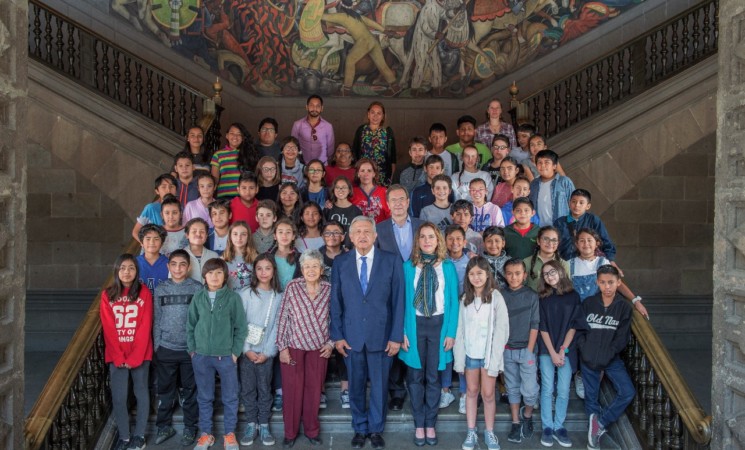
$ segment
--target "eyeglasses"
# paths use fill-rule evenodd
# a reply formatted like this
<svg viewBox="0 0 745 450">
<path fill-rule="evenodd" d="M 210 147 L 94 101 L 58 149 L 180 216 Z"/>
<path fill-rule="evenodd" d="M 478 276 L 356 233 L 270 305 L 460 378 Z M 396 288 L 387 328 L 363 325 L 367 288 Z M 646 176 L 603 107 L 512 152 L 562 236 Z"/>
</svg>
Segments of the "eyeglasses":
<svg viewBox="0 0 745 450">
<path fill-rule="evenodd" d="M 495 149 L 500 150 L 504 150 L 509 148 L 509 146 L 505 145 L 493 145 L 492 148 Z"/>
<path fill-rule="evenodd" d="M 337 186 L 333 189 L 336 191 L 347 191 L 350 189 L 346 186 Z"/>
<path fill-rule="evenodd" d="M 276 132 L 274 128 L 265 127 L 260 129 L 260 132 L 265 133 L 272 133 Z"/>
<path fill-rule="evenodd" d="M 546 278 L 556 276 L 558 275 L 558 271 L 555 269 L 551 269 L 551 270 L 544 272 L 543 273 L 543 277 Z"/>
<path fill-rule="evenodd" d="M 326 231 L 328 232 L 324 232 L 323 235 L 325 237 L 339 237 L 343 235 L 343 233 L 342 232 L 334 231 Z"/>
<path fill-rule="evenodd" d="M 338 153 L 351 153 L 351 149 L 345 148 L 337 148 L 335 152 Z"/>
<path fill-rule="evenodd" d="M 293 150 L 297 151 L 299 150 L 297 146 L 293 145 L 284 145 L 286 146 L 282 149 L 285 150 Z"/>
<path fill-rule="evenodd" d="M 315 128 L 312 128 L 311 131 L 311 133 L 313 141 L 317 141 L 318 139 L 317 132 Z"/>
<path fill-rule="evenodd" d="M 322 173 L 325 171 L 322 169 L 308 169 L 308 173 L 311 174 Z"/>
<path fill-rule="evenodd" d="M 276 167 L 272 166 L 268 166 L 266 167 L 262 167 L 261 171 L 267 173 L 272 172 L 276 172 Z"/>
<path fill-rule="evenodd" d="M 548 244 L 558 244 L 559 240 L 560 239 L 554 238 L 543 237 L 542 236 L 541 241 Z"/>
</svg>

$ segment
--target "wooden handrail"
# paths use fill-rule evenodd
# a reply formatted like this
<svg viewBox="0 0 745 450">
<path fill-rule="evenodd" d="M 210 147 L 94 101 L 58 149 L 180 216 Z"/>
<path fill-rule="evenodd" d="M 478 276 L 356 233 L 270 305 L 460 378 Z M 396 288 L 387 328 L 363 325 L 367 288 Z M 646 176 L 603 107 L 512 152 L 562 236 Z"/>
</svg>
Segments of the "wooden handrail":
<svg viewBox="0 0 745 450">
<path fill-rule="evenodd" d="M 711 426 L 712 416 L 706 413 L 696 398 L 658 335 L 650 323 L 638 311 L 634 310 L 631 328 L 637 341 L 643 350 L 657 377 L 671 400 L 689 433 L 698 444 L 708 445 L 711 440 Z"/>
<path fill-rule="evenodd" d="M 106 282 L 86 313 L 81 323 L 54 369 L 32 409 L 26 419 L 24 428 L 25 444 L 26 450 L 37 450 L 43 445 L 47 438 L 53 423 L 57 418 L 61 407 L 76 381 L 80 372 L 101 332 L 101 325 L 99 313 L 99 308 L 103 289 L 111 283 L 113 276 L 109 276 Z M 135 254 L 139 252 L 140 247 L 136 240 L 132 240 L 124 252 Z"/>
</svg>

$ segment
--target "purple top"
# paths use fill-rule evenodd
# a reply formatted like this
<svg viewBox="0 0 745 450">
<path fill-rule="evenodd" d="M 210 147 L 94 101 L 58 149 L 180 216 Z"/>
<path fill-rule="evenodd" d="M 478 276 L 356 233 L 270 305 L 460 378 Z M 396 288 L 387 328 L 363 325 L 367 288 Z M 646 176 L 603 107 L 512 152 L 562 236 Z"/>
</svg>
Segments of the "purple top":
<svg viewBox="0 0 745 450">
<path fill-rule="evenodd" d="M 329 122 L 322 118 L 315 127 L 315 132 L 316 140 L 313 139 L 313 128 L 308 121 L 306 116 L 294 122 L 291 133 L 292 136 L 298 139 L 302 153 L 302 160 L 307 163 L 313 159 L 320 159 L 325 165 L 334 153 L 335 145 L 335 141 L 333 127 Z"/>
</svg>

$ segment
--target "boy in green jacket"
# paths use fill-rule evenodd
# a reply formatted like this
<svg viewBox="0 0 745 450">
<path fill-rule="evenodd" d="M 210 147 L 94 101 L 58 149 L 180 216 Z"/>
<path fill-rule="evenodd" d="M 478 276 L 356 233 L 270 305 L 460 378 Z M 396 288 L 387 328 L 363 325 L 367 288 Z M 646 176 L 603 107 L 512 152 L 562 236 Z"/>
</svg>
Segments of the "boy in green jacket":
<svg viewBox="0 0 745 450">
<path fill-rule="evenodd" d="M 227 287 L 228 266 L 224 260 L 215 258 L 207 261 L 203 266 L 202 275 L 205 281 L 205 288 L 195 294 L 189 308 L 187 328 L 187 350 L 191 356 L 197 388 L 197 395 L 199 410 L 199 426 L 202 432 L 194 450 L 207 450 L 215 441 L 212 431 L 213 406 L 215 389 L 215 373 L 220 374 L 222 399 L 224 407 L 224 449 L 229 450 L 240 450 L 235 436 L 238 408 L 239 385 L 236 362 L 241 353 L 247 333 L 247 324 L 240 296 Z"/>
<path fill-rule="evenodd" d="M 513 211 L 514 222 L 504 227 L 505 241 L 505 250 L 512 258 L 523 259 L 533 254 L 537 244 L 537 238 L 539 227 L 530 221 L 535 214 L 535 210 L 532 201 L 526 197 L 515 198 L 512 205 Z"/>
</svg>

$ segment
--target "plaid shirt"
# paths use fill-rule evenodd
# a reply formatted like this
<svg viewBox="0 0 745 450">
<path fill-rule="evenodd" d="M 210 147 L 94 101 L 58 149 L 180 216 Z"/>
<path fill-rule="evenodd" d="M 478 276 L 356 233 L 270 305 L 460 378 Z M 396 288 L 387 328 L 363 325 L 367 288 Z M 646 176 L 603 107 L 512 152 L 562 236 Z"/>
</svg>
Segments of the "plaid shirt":
<svg viewBox="0 0 745 450">
<path fill-rule="evenodd" d="M 492 140 L 495 134 L 491 130 L 489 126 L 489 121 L 481 125 L 476 128 L 475 141 L 482 143 L 491 149 Z M 509 138 L 510 142 L 510 148 L 514 148 L 518 146 L 516 139 L 516 135 L 513 126 L 507 123 L 508 122 L 501 121 L 500 129 L 498 134 L 503 134 Z"/>
</svg>

